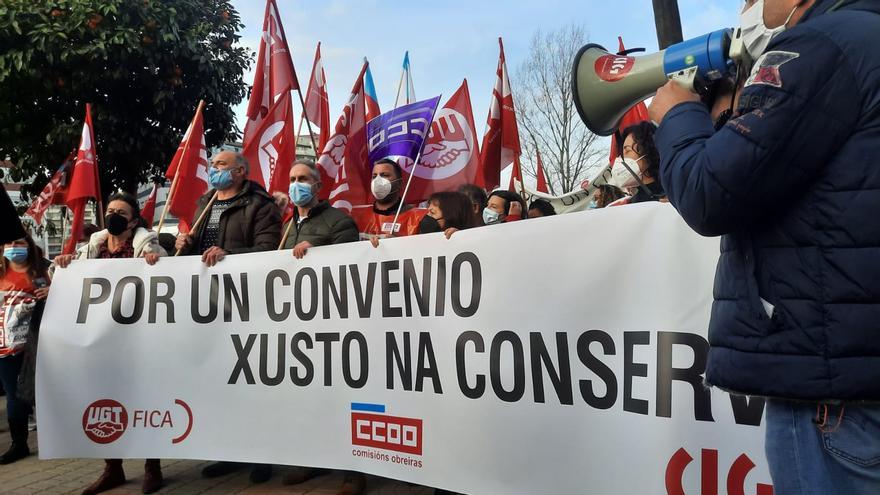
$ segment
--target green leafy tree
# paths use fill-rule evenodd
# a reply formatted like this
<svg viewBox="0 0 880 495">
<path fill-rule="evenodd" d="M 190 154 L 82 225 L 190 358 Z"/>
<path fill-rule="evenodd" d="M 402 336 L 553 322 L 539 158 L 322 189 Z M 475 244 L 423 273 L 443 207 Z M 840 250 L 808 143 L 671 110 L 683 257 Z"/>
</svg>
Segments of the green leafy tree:
<svg viewBox="0 0 880 495">
<path fill-rule="evenodd" d="M 15 164 L 11 179 L 19 181 L 33 177 L 35 182 L 24 189 L 26 196 L 38 193 L 55 169 L 79 142 L 86 103 L 91 103 L 103 194 L 120 188 L 132 192 L 151 177 L 162 173 L 176 150 L 200 99 L 207 101 L 204 113 L 207 145 L 211 147 L 238 136 L 239 130 L 234 123 L 233 106 L 243 100 L 248 88 L 241 79 L 254 55 L 238 44 L 241 19 L 228 0 L 3 0 L 0 4 L 0 159 L 9 156 Z"/>
</svg>

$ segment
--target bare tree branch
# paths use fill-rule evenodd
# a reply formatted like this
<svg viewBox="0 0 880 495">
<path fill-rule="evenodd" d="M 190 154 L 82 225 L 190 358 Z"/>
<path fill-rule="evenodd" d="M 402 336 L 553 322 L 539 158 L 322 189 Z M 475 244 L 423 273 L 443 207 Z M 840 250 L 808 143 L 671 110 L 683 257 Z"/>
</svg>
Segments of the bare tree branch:
<svg viewBox="0 0 880 495">
<path fill-rule="evenodd" d="M 554 195 L 569 192 L 579 188 L 581 183 L 596 173 L 607 150 L 603 149 L 603 141 L 587 129 L 577 114 L 574 104 L 571 82 L 571 63 L 580 47 L 588 41 L 583 27 L 572 24 L 551 32 L 536 31 L 532 38 L 528 56 L 518 68 L 512 84 L 517 104 L 518 125 L 525 138 L 521 141 L 523 173 L 532 177 L 537 175 L 536 154 L 540 150 L 550 191 Z"/>
</svg>

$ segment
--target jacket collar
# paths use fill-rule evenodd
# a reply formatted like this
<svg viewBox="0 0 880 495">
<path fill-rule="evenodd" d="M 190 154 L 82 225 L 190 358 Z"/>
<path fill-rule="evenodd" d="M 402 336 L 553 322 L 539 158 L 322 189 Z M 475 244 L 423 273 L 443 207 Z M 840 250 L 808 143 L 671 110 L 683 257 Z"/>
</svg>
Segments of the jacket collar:
<svg viewBox="0 0 880 495">
<path fill-rule="evenodd" d="M 798 24 L 801 24 L 811 19 L 827 13 L 832 10 L 836 11 L 841 10 L 862 10 L 880 14 L 880 6 L 875 0 L 817 0 L 815 4 L 808 10 L 800 20 Z"/>
<path fill-rule="evenodd" d="M 316 205 L 309 210 L 309 214 L 307 218 L 312 218 L 316 217 L 331 206 L 327 200 L 320 200 Z M 294 205 L 294 219 L 299 220 L 299 212 L 298 208 Z"/>
</svg>

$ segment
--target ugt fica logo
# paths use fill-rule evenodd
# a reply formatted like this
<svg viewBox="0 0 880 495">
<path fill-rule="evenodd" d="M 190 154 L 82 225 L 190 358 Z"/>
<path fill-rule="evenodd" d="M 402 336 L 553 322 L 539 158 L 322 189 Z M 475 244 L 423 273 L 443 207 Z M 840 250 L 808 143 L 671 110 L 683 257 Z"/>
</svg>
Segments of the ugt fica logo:
<svg viewBox="0 0 880 495">
<path fill-rule="evenodd" d="M 422 455 L 422 432 L 423 421 L 420 419 L 392 416 L 385 414 L 385 405 L 375 404 L 351 403 L 351 428 L 352 444 L 356 445 L 417 455 Z"/>
<path fill-rule="evenodd" d="M 87 406 L 83 414 L 82 423 L 84 434 L 92 441 L 99 444 L 109 444 L 119 439 L 129 428 L 134 429 L 140 428 L 145 429 L 175 431 L 175 423 L 186 426 L 180 435 L 172 438 L 172 444 L 177 444 L 185 440 L 192 431 L 193 421 L 193 413 L 188 404 L 178 398 L 174 402 L 180 409 L 174 409 L 175 414 L 169 409 L 135 409 L 129 422 L 129 415 L 122 403 L 112 399 L 100 399 Z"/>
<path fill-rule="evenodd" d="M 112 399 L 102 399 L 94 402 L 86 408 L 82 418 L 83 430 L 87 437 L 95 443 L 108 444 L 113 442 L 122 436 L 126 429 L 128 422 L 128 415 L 124 405 Z"/>
</svg>

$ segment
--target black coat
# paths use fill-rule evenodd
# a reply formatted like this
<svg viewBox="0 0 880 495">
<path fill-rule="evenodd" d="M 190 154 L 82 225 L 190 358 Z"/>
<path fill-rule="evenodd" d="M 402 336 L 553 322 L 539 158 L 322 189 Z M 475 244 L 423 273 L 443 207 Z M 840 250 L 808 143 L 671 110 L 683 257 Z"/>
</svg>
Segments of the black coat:
<svg viewBox="0 0 880 495">
<path fill-rule="evenodd" d="M 232 204 L 221 215 L 220 220 L 217 245 L 228 253 L 235 254 L 276 250 L 280 242 L 281 230 L 281 221 L 280 212 L 273 199 L 260 185 L 248 180 L 241 191 L 232 199 Z M 193 243 L 187 251 L 181 254 L 198 254 L 202 235 L 208 222 L 206 217 L 196 232 L 191 233 Z M 198 200 L 194 218 L 198 219 L 215 191 L 210 190 Z"/>
</svg>

